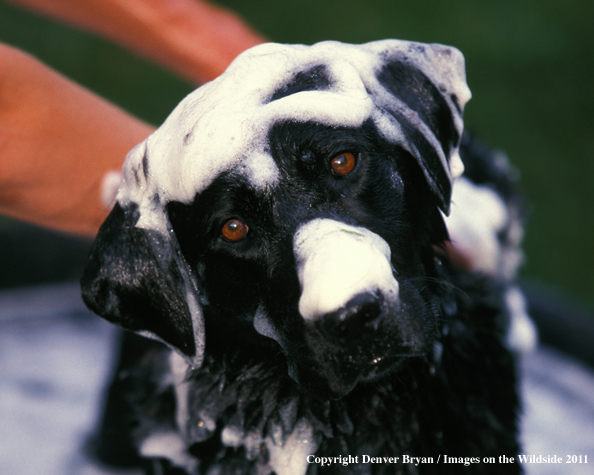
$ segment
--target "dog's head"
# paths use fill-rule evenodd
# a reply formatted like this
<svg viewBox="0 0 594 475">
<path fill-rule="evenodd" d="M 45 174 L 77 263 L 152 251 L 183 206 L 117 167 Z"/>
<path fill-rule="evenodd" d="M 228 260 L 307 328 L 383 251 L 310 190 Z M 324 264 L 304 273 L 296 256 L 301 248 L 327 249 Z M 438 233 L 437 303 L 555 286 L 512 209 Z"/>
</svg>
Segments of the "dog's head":
<svg viewBox="0 0 594 475">
<path fill-rule="evenodd" d="M 443 46 L 388 40 L 358 46 L 327 42 L 310 46 L 261 45 L 242 54 L 221 77 L 187 96 L 155 133 L 131 151 L 126 161 L 116 205 L 100 231 L 82 282 L 85 301 L 96 313 L 124 327 L 160 339 L 180 352 L 193 367 L 201 365 L 206 343 L 214 353 L 226 345 L 252 344 L 255 352 L 274 344 L 285 355 L 289 374 L 300 383 L 338 397 L 350 391 L 357 382 L 377 378 L 409 357 L 425 352 L 435 329 L 439 306 L 428 285 L 433 269 L 433 246 L 441 244 L 447 235 L 438 209 L 448 214 L 453 180 L 462 170 L 458 154 L 463 108 L 470 95 L 464 79 L 463 57 L 457 50 Z"/>
</svg>

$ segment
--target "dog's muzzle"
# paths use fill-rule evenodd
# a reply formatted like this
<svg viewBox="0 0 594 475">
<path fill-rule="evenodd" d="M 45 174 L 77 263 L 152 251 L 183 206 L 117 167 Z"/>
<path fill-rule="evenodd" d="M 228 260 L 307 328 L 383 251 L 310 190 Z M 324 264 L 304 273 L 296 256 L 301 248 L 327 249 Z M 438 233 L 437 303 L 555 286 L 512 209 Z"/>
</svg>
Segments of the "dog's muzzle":
<svg viewBox="0 0 594 475">
<path fill-rule="evenodd" d="M 353 226 L 330 219 L 316 219 L 301 227 L 295 235 L 294 248 L 301 291 L 299 311 L 305 323 L 307 342 L 317 368 L 296 368 L 293 373 L 302 373 L 295 378 L 301 381 L 309 380 L 313 377 L 329 390 L 333 397 L 339 397 L 347 393 L 361 380 L 369 380 L 396 364 L 405 356 L 417 354 L 422 344 L 419 338 L 421 330 L 410 318 L 399 297 L 399 285 L 392 267 L 390 248 L 384 239 L 367 229 Z"/>
<path fill-rule="evenodd" d="M 306 321 L 329 320 L 328 326 L 332 327 L 332 321 L 341 321 L 345 324 L 336 328 L 354 328 L 357 321 L 363 326 L 378 314 L 384 301 L 396 302 L 398 298 L 398 284 L 393 274 L 390 257 L 390 248 L 382 238 L 365 228 L 351 226 L 331 219 L 316 219 L 301 227 L 295 235 L 294 249 L 302 292 L 299 302 L 299 312 Z"/>
</svg>

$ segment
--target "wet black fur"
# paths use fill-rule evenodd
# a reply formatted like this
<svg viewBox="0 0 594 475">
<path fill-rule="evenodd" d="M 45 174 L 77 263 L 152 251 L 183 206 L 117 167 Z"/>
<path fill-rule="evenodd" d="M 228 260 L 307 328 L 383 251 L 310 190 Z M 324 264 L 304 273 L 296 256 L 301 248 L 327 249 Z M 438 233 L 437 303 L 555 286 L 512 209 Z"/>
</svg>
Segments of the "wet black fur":
<svg viewBox="0 0 594 475">
<path fill-rule="evenodd" d="M 223 446 L 220 441 L 223 427 L 286 439 L 298 419 L 305 416 L 315 429 L 319 455 L 423 456 L 494 457 L 518 454 L 517 429 L 518 398 L 516 393 L 514 360 L 502 344 L 507 317 L 499 283 L 477 276 L 464 274 L 451 266 L 439 248 L 448 237 L 437 204 L 414 157 L 383 140 L 370 122 L 358 129 L 337 128 L 311 123 L 288 122 L 275 125 L 269 133 L 270 150 L 281 171 L 280 184 L 265 190 L 254 190 L 245 179 L 230 172 L 219 177 L 190 204 L 168 203 L 167 211 L 181 254 L 197 277 L 205 319 L 205 361 L 192 375 L 189 430 L 190 452 L 200 459 L 200 473 L 249 474 L 268 460 L 265 445 L 255 454 Z M 292 246 L 293 235 L 300 225 L 318 217 L 330 218 L 373 231 L 389 243 L 402 297 L 412 308 L 424 335 L 418 356 L 394 358 L 377 373 L 360 376 L 359 384 L 336 399 L 320 365 L 320 353 L 330 351 L 311 335 L 297 309 L 300 292 Z M 165 347 L 156 342 L 134 343 L 137 337 L 129 336 L 125 347 L 137 344 L 137 353 L 126 352 L 112 390 L 111 403 L 128 423 L 112 415 L 97 443 L 105 461 L 143 464 L 149 473 L 184 473 L 164 460 L 139 461 L 133 445 L 152 431 L 175 427 L 173 387 L 163 383 Z M 98 307 L 97 299 L 110 300 L 113 288 L 118 288 L 120 298 L 148 307 L 154 300 L 141 301 L 137 290 L 125 291 L 131 280 L 150 287 L 156 301 L 161 287 L 167 299 L 176 299 L 175 283 L 182 284 L 178 273 L 156 278 L 140 264 L 130 267 L 119 263 L 120 274 L 82 279 L 87 302 Z M 117 207 L 102 229 L 91 258 L 90 271 L 94 275 L 114 253 L 134 262 L 145 259 L 113 247 L 115 228 L 134 234 L 135 210 Z M 310 464 L 308 474 L 403 474 L 460 473 L 461 465 L 364 464 L 323 468 Z M 358 161 L 356 171 L 340 179 L 330 172 L 329 159 L 346 150 L 356 154 Z M 230 218 L 243 219 L 251 228 L 246 240 L 230 244 L 219 235 L 222 225 Z M 263 306 L 278 332 L 282 345 L 254 331 L 253 318 L 258 306 Z M 364 350 L 357 347 L 353 354 L 362 361 L 384 349 L 383 342 L 369 341 Z M 501 465 L 479 463 L 462 469 L 470 473 L 500 473 Z M 129 451 L 114 458 L 109 435 L 116 432 Z M 206 430 L 199 413 L 217 421 L 215 430 Z M 464 152 L 466 162 L 477 159 L 471 149 Z M 506 473 L 520 473 L 519 465 L 506 466 Z M 359 365 L 352 372 L 366 372 Z M 345 380 L 354 377 L 345 370 Z M 163 304 L 174 309 L 176 302 Z"/>
<path fill-rule="evenodd" d="M 464 472 L 478 474 L 501 473 L 502 465 L 482 463 L 483 458 L 518 454 L 514 409 L 518 404 L 515 388 L 514 361 L 501 345 L 501 337 L 504 333 L 500 302 L 491 283 L 461 276 L 444 264 L 439 274 L 447 277 L 459 290 L 444 289 L 444 300 L 447 304 L 438 341 L 442 347 L 421 358 L 413 359 L 397 373 L 374 383 L 359 386 L 341 400 L 326 400 L 309 391 L 302 391 L 288 375 L 283 357 L 237 344 L 207 355 L 204 368 L 192 374 L 194 388 L 190 426 L 193 427 L 191 453 L 200 458 L 204 470 L 216 467 L 224 474 L 252 473 L 257 462 L 266 463 L 267 454 L 265 449 L 248 457 L 244 450 L 224 447 L 220 442 L 221 429 L 229 423 L 265 435 L 281 429 L 282 437 L 290 434 L 297 419 L 306 415 L 322 441 L 317 453 L 324 456 L 346 455 L 394 456 L 408 454 L 437 458 L 439 454 L 454 457 L 479 457 L 482 462 L 463 468 Z M 158 380 L 165 350 L 151 341 L 142 361 L 121 372 L 127 376 L 117 383 L 127 390 L 126 399 L 134 409 L 136 437 L 155 429 L 174 428 L 172 388 L 159 387 Z M 434 464 L 416 466 L 409 464 L 364 464 L 323 468 L 311 464 L 308 474 L 459 474 L 463 466 L 456 464 Z M 172 469 L 166 460 L 143 461 L 149 473 L 183 473 Z M 199 428 L 199 412 L 219 421 L 215 432 Z M 519 465 L 508 466 L 505 473 L 520 473 Z"/>
</svg>

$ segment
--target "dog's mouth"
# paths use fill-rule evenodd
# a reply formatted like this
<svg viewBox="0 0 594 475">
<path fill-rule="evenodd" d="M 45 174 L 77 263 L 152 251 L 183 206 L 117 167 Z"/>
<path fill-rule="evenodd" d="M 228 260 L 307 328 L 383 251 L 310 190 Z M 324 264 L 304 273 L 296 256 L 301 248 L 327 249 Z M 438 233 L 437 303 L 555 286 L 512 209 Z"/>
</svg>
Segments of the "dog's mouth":
<svg viewBox="0 0 594 475">
<path fill-rule="evenodd" d="M 359 380 L 361 382 L 372 382 L 380 378 L 384 375 L 389 372 L 391 373 L 397 371 L 405 365 L 409 358 L 417 355 L 391 355 L 387 356 L 380 356 L 372 359 L 369 363 L 370 370 L 365 374 L 363 374 Z"/>
<path fill-rule="evenodd" d="M 328 353 L 324 361 L 309 362 L 305 364 L 289 366 L 289 373 L 304 389 L 315 393 L 323 399 L 339 399 L 349 394 L 357 385 L 369 383 L 379 380 L 387 374 L 392 374 L 405 367 L 410 358 L 423 354 L 402 354 L 366 357 L 363 361 L 359 355 L 346 352 L 339 354 L 332 354 Z"/>
<path fill-rule="evenodd" d="M 400 305 L 388 304 L 375 294 L 357 296 L 353 299 L 360 310 L 347 309 L 306 324 L 305 336 L 307 356 L 299 355 L 289 355 L 289 361 L 294 361 L 289 366 L 290 375 L 302 386 L 326 398 L 335 399 L 343 397 L 352 391 L 357 385 L 375 381 L 402 368 L 411 357 L 420 356 L 426 352 L 427 342 L 422 330 Z"/>
</svg>

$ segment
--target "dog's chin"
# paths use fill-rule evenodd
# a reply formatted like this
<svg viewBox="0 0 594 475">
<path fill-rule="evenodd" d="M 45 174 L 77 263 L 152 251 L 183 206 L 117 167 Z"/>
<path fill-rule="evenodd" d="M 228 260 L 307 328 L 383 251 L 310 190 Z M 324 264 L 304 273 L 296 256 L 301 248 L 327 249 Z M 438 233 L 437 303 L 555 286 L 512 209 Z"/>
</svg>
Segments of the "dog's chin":
<svg viewBox="0 0 594 475">
<path fill-rule="evenodd" d="M 344 319 L 338 319 L 336 325 L 333 319 L 330 326 L 327 320 L 316 320 L 305 325 L 305 338 L 306 345 L 287 348 L 286 354 L 289 365 L 289 374 L 302 387 L 324 398 L 331 399 L 339 399 L 350 393 L 357 385 L 377 381 L 401 369 L 413 357 L 423 356 L 431 345 L 432 333 L 426 333 L 414 316 L 397 308 L 385 306 L 385 310 L 373 315 L 373 320 L 364 320 L 346 331 L 342 331 Z"/>
<path fill-rule="evenodd" d="M 357 386 L 377 381 L 402 369 L 413 357 L 418 356 L 415 352 L 408 355 L 367 357 L 362 359 L 351 354 L 345 354 L 339 355 L 329 352 L 326 361 L 300 365 L 289 365 L 289 375 L 306 391 L 324 400 L 335 400 L 343 398 L 353 391 Z"/>
<path fill-rule="evenodd" d="M 378 357 L 371 362 L 370 369 L 366 374 L 362 375 L 358 382 L 362 383 L 368 383 L 380 380 L 389 374 L 392 374 L 398 371 L 406 365 L 414 355 L 412 356 Z"/>
</svg>

